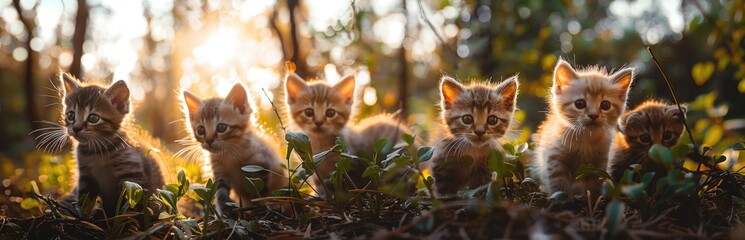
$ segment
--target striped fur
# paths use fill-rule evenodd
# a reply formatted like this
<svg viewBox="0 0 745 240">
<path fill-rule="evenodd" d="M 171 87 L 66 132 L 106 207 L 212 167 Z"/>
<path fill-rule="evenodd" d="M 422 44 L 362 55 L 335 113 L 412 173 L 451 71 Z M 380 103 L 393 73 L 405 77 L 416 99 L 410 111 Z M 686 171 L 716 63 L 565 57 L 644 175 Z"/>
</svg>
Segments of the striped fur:
<svg viewBox="0 0 745 240">
<path fill-rule="evenodd" d="M 282 178 L 286 175 L 281 165 L 281 158 L 272 147 L 272 143 L 254 132 L 250 123 L 252 111 L 245 88 L 239 82 L 231 90 L 226 99 L 214 98 L 203 100 L 186 91 L 183 92 L 188 125 L 193 136 L 193 142 L 209 152 L 209 157 L 213 175 L 218 185 L 216 196 L 218 211 L 225 216 L 236 217 L 229 204 L 242 201 L 243 206 L 250 206 L 253 198 L 269 196 L 273 191 L 286 186 L 286 181 Z M 253 194 L 244 187 L 245 177 L 254 178 L 260 178 L 265 184 L 263 190 L 259 192 L 260 196 Z M 245 172 L 240 168 L 247 165 L 258 165 L 273 172 L 263 171 L 251 173 Z M 231 189 L 235 195 L 231 198 Z"/>
<path fill-rule="evenodd" d="M 648 155 L 648 151 L 651 146 L 655 144 L 659 144 L 668 147 L 674 146 L 677 142 L 685 127 L 682 121 L 681 113 L 677 106 L 654 100 L 649 100 L 642 103 L 632 110 L 626 113 L 620 118 L 618 126 L 619 131 L 616 135 L 614 143 L 611 149 L 611 159 L 608 164 L 608 171 L 612 176 L 614 181 L 619 181 L 625 170 L 629 168 L 631 164 L 642 164 L 642 172 L 655 172 L 655 178 L 663 177 L 667 175 L 667 169 L 662 165 L 651 160 Z M 682 106 L 684 115 L 688 107 Z"/>
<path fill-rule="evenodd" d="M 66 134 L 75 139 L 75 147 L 79 176 L 78 183 L 73 193 L 63 199 L 68 202 L 76 201 L 79 196 L 86 194 L 92 199 L 100 196 L 107 216 L 114 216 L 117 201 L 122 190 L 122 183 L 126 181 L 135 182 L 152 193 L 158 188 L 162 187 L 164 183 L 160 167 L 153 157 L 145 154 L 147 146 L 131 139 L 124 130 L 129 109 L 129 90 L 125 82 L 120 80 L 107 88 L 95 85 L 83 86 L 72 76 L 62 72 L 60 79 L 63 85 L 64 98 L 63 102 L 65 117 Z"/>
<path fill-rule="evenodd" d="M 536 143 L 537 144 L 535 158 L 533 162 L 533 173 L 540 179 L 544 191 L 551 193 L 562 190 L 571 196 L 575 194 L 583 194 L 586 190 L 590 190 L 593 196 L 598 196 L 603 183 L 596 177 L 589 177 L 575 182 L 574 174 L 580 164 L 591 164 L 598 168 L 604 169 L 607 165 L 608 159 L 608 154 L 615 132 L 615 124 L 619 117 L 624 113 L 626 101 L 633 74 L 633 69 L 627 68 L 610 75 L 602 68 L 593 67 L 582 70 L 576 72 L 564 59 L 559 59 L 554 71 L 552 92 L 549 102 L 550 108 L 546 119 L 538 128 Z"/>
<path fill-rule="evenodd" d="M 488 149 L 493 148 L 502 151 L 500 141 L 510 129 L 516 105 L 516 98 L 518 90 L 518 77 L 514 76 L 496 85 L 484 83 L 473 83 L 467 86 L 462 85 L 450 77 L 443 77 L 440 84 L 441 100 L 441 114 L 442 124 L 448 129 L 447 135 L 436 144 L 432 162 L 433 174 L 436 180 L 435 189 L 437 195 L 452 194 L 465 187 L 472 189 L 488 183 L 491 178 L 491 171 L 487 168 Z M 470 165 L 462 165 L 462 156 L 469 156 L 474 160 Z"/>
<path fill-rule="evenodd" d="M 350 154 L 362 156 L 366 153 L 371 151 L 374 142 L 382 138 L 390 140 L 394 145 L 403 142 L 401 137 L 402 133 L 411 133 L 408 129 L 391 115 L 385 114 L 379 115 L 362 120 L 359 124 L 349 124 L 353 112 L 352 107 L 354 103 L 355 80 L 353 75 L 346 76 L 338 83 L 332 86 L 323 81 L 313 81 L 307 82 L 295 74 L 289 73 L 285 83 L 286 102 L 293 129 L 302 131 L 308 135 L 311 141 L 313 153 L 319 153 L 335 146 L 335 138 L 341 138 L 348 144 Z M 349 174 L 357 188 L 362 188 L 368 184 L 370 180 L 361 176 L 366 167 L 361 161 L 353 161 Z M 335 170 L 335 166 L 338 156 L 330 156 L 318 166 L 315 173 L 322 182 Z"/>
</svg>

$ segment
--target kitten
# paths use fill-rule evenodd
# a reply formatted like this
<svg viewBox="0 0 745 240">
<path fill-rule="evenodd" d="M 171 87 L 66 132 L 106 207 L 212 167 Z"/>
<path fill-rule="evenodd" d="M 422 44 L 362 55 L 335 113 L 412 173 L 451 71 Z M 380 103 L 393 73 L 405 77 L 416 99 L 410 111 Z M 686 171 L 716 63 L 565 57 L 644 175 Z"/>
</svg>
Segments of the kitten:
<svg viewBox="0 0 745 240">
<path fill-rule="evenodd" d="M 382 138 L 388 139 L 392 145 L 403 142 L 401 137 L 402 133 L 409 133 L 408 129 L 389 115 L 380 115 L 363 120 L 356 126 L 350 126 L 349 121 L 352 116 L 352 107 L 354 103 L 355 81 L 354 75 L 344 76 L 340 82 L 332 86 L 323 81 L 315 81 L 307 82 L 294 73 L 289 73 L 287 77 L 285 86 L 286 94 L 286 102 L 293 127 L 303 131 L 309 136 L 313 153 L 316 154 L 327 150 L 335 145 L 335 138 L 343 138 L 349 147 L 348 151 L 355 155 L 365 152 L 369 152 L 374 142 Z M 357 188 L 364 188 L 370 180 L 361 176 L 366 167 L 364 163 L 353 160 L 348 174 Z M 338 156 L 329 155 L 316 169 L 315 174 L 322 181 L 327 178 L 335 170 L 335 166 Z"/>
<path fill-rule="evenodd" d="M 651 146 L 655 144 L 659 144 L 669 148 L 675 145 L 684 129 L 683 118 L 680 111 L 676 105 L 668 105 L 662 102 L 653 100 L 649 100 L 642 103 L 634 109 L 624 114 L 620 119 L 618 125 L 618 132 L 611 150 L 611 158 L 608 164 L 608 172 L 617 183 L 631 164 L 643 164 L 642 172 L 655 172 L 655 178 L 663 177 L 667 175 L 667 169 L 660 164 L 650 159 L 648 155 L 648 151 Z M 688 111 L 686 106 L 681 106 L 684 114 Z"/>
<path fill-rule="evenodd" d="M 465 86 L 449 77 L 443 77 L 440 84 L 441 102 L 441 115 L 442 123 L 448 130 L 445 137 L 434 146 L 434 152 L 432 160 L 432 171 L 436 181 L 434 185 L 435 195 L 453 194 L 465 187 L 473 189 L 489 182 L 492 174 L 487 165 L 487 160 L 490 148 L 502 151 L 500 141 L 510 129 L 516 107 L 516 99 L 518 87 L 518 79 L 516 75 L 496 85 L 484 83 L 473 83 Z M 470 156 L 473 160 L 470 166 L 459 163 L 462 156 Z"/>
<path fill-rule="evenodd" d="M 537 144 L 534 165 L 534 169 L 543 186 L 543 190 L 551 194 L 558 191 L 563 191 L 570 196 L 577 194 L 583 194 L 589 189 L 593 196 L 598 196 L 603 183 L 596 177 L 588 177 L 576 183 L 574 174 L 580 164 L 590 164 L 603 169 L 607 166 L 608 154 L 615 132 L 615 123 L 625 110 L 627 97 L 633 76 L 633 68 L 625 68 L 611 75 L 601 68 L 593 67 L 577 71 L 571 67 L 569 63 L 560 58 L 554 70 L 553 85 L 549 101 L 550 109 L 546 119 L 538 128 L 536 143 Z"/>
<path fill-rule="evenodd" d="M 63 86 L 62 90 L 64 94 L 63 106 L 65 119 L 66 134 L 76 140 L 75 149 L 79 175 L 78 183 L 73 193 L 65 197 L 63 201 L 75 201 L 79 197 L 87 194 L 90 200 L 100 196 L 107 217 L 114 216 L 118 199 L 122 190 L 122 182 L 127 181 L 137 183 L 149 192 L 142 198 L 145 199 L 164 183 L 159 164 L 152 157 L 147 155 L 143 146 L 129 137 L 124 129 L 130 109 L 130 92 L 126 82 L 119 80 L 107 88 L 94 85 L 83 86 L 80 82 L 73 77 L 65 73 L 60 73 L 60 80 Z"/>
<path fill-rule="evenodd" d="M 225 98 L 212 98 L 203 100 L 185 90 L 183 93 L 188 129 L 193 134 L 194 140 L 200 144 L 202 148 L 208 151 L 212 169 L 218 188 L 216 193 L 217 207 L 220 214 L 231 217 L 236 216 L 229 206 L 236 202 L 229 197 L 232 189 L 245 206 L 251 206 L 251 199 L 258 197 L 244 187 L 245 178 L 260 178 L 265 183 L 265 187 L 259 193 L 261 197 L 265 197 L 275 190 L 286 186 L 286 174 L 281 165 L 281 157 L 271 148 L 272 143 L 256 134 L 252 128 L 250 118 L 253 111 L 249 103 L 248 94 L 242 84 L 236 83 Z M 251 173 L 244 172 L 241 168 L 247 165 L 258 165 L 270 171 L 263 171 Z"/>
</svg>

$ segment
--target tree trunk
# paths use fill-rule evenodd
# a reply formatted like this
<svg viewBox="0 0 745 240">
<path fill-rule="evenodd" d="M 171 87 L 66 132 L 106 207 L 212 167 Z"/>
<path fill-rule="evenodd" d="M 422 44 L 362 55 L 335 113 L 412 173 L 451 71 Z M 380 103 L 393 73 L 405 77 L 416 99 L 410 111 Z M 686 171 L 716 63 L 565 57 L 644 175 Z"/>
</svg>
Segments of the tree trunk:
<svg viewBox="0 0 745 240">
<path fill-rule="evenodd" d="M 77 12 L 75 24 L 75 28 L 72 41 L 73 45 L 73 59 L 71 65 L 68 72 L 82 81 L 82 74 L 81 59 L 84 53 L 83 49 L 83 45 L 85 41 L 86 34 L 88 22 L 89 13 L 89 9 L 86 0 L 77 0 L 78 7 L 77 8 Z"/>
<path fill-rule="evenodd" d="M 14 0 L 12 3 L 22 23 L 27 34 L 26 38 L 24 42 L 24 46 L 28 53 L 27 57 L 24 63 L 24 92 L 26 103 L 27 116 L 31 124 L 32 129 L 38 129 L 41 127 L 39 122 L 41 119 L 36 100 L 36 90 L 34 82 L 33 70 L 35 54 L 31 47 L 31 41 L 34 36 L 33 31 L 35 23 L 33 21 L 34 17 L 26 17 L 20 5 L 20 0 Z"/>
<path fill-rule="evenodd" d="M 297 9 L 300 4 L 300 0 L 288 0 L 288 8 L 290 16 L 290 36 L 292 49 L 293 51 L 290 59 L 296 66 L 296 73 L 302 77 L 308 77 L 309 71 L 303 54 L 300 48 L 300 42 L 298 34 L 297 21 Z"/>
<path fill-rule="evenodd" d="M 404 38 L 403 38 L 398 57 L 400 62 L 399 77 L 399 92 L 398 96 L 399 104 L 399 110 L 400 112 L 399 117 L 402 119 L 406 119 L 407 115 L 407 107 L 408 103 L 407 99 L 408 93 L 408 84 L 409 80 L 408 75 L 408 62 L 406 56 L 406 50 L 404 46 L 404 43 L 406 40 L 408 32 L 408 26 L 409 16 L 406 4 L 406 0 L 402 0 L 402 4 L 403 12 L 406 16 L 406 20 L 404 23 Z"/>
</svg>

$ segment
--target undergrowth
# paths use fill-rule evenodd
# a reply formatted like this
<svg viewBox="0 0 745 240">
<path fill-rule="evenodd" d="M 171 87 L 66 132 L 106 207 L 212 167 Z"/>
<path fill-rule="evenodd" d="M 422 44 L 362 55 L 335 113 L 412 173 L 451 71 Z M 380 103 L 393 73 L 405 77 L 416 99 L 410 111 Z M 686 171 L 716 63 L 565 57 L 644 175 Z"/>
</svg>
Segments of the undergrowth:
<svg viewBox="0 0 745 240">
<path fill-rule="evenodd" d="M 588 165 L 580 167 L 575 176 L 599 178 L 604 181 L 603 196 L 569 196 L 561 192 L 549 196 L 539 191 L 537 181 L 531 177 L 527 164 L 531 150 L 528 144 L 504 144 L 505 153 L 491 150 L 487 165 L 493 173 L 492 182 L 475 189 L 468 189 L 446 198 L 433 198 L 431 191 L 435 179 L 424 169 L 419 167 L 432 157 L 432 147 L 413 147 L 414 136 L 404 135 L 407 146 L 396 148 L 386 140 L 380 140 L 371 147 L 369 156 L 348 155 L 344 141 L 337 140 L 337 145 L 325 152 L 312 153 L 307 135 L 289 132 L 285 135 L 288 145 L 286 158 L 288 167 L 293 153 L 299 157 L 301 163 L 287 169 L 288 187 L 274 191 L 271 195 L 253 199 L 254 204 L 247 208 L 236 207 L 239 219 L 230 219 L 219 215 L 213 202 L 217 186 L 211 178 L 203 184 L 193 184 L 182 169 L 175 180 L 150 194 L 135 183 L 125 182 L 116 216 L 100 217 L 101 211 L 96 203 L 83 201 L 73 209 L 67 209 L 48 196 L 42 196 L 33 180 L 29 198 L 39 203 L 20 203 L 28 211 L 39 209 L 40 215 L 26 218 L 3 218 L 0 224 L 0 235 L 4 239 L 51 239 L 149 238 L 170 239 L 209 238 L 232 238 L 236 239 L 281 237 L 306 238 L 391 238 L 443 237 L 448 238 L 524 238 L 530 235 L 596 238 L 652 238 L 727 237 L 741 222 L 745 189 L 745 177 L 739 173 L 742 169 L 719 169 L 719 165 L 728 159 L 721 155 L 692 157 L 694 146 L 684 141 L 669 149 L 655 144 L 649 151 L 651 158 L 669 168 L 669 174 L 652 183 L 654 173 L 644 173 L 641 165 L 633 165 L 618 183 L 611 181 L 606 172 Z M 335 191 L 316 189 L 310 185 L 315 167 L 331 154 L 338 154 L 337 170 L 330 177 Z M 348 173 L 351 161 L 362 161 L 367 167 L 363 175 L 372 179 L 368 186 L 354 186 L 349 190 L 341 185 L 350 183 Z M 260 192 L 265 184 L 259 179 L 245 178 L 244 187 L 251 192 Z M 241 168 L 247 172 L 268 171 L 258 166 L 251 165 Z M 687 169 L 684 163 L 696 158 L 697 169 Z M 732 144 L 732 151 L 744 151 L 743 142 Z M 387 181 L 397 175 L 400 181 Z M 405 188 L 416 185 L 416 189 Z"/>
</svg>

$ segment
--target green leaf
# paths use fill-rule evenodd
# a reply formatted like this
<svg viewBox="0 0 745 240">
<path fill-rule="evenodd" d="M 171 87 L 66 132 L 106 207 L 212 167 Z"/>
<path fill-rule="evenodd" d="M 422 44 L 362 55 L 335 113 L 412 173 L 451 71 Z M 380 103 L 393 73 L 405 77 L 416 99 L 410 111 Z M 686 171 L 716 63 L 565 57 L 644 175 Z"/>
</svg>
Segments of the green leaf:
<svg viewBox="0 0 745 240">
<path fill-rule="evenodd" d="M 691 70 L 692 72 L 692 76 L 696 85 L 701 86 L 706 83 L 714 72 L 715 68 L 714 63 L 709 61 L 710 62 L 705 62 L 697 63 L 693 66 Z"/>
<path fill-rule="evenodd" d="M 505 162 L 505 154 L 495 149 L 489 149 L 489 156 L 487 162 L 489 170 L 493 171 L 497 173 L 499 177 L 511 177 L 513 176 L 510 170 Z"/>
<path fill-rule="evenodd" d="M 558 191 L 551 194 L 551 196 L 547 199 L 549 199 L 555 202 L 563 202 L 567 200 L 568 196 L 569 195 L 562 191 Z"/>
<path fill-rule="evenodd" d="M 417 154 L 419 157 L 418 162 L 420 163 L 425 162 L 431 159 L 433 155 L 434 149 L 434 148 L 426 146 L 422 146 L 417 149 Z"/>
<path fill-rule="evenodd" d="M 724 162 L 727 159 L 726 156 L 720 155 L 714 157 L 714 162 L 717 164 Z"/>
<path fill-rule="evenodd" d="M 134 206 L 141 200 L 143 193 L 143 188 L 138 184 L 133 182 L 127 181 L 122 182 L 123 191 L 125 191 L 125 196 L 128 201 L 129 205 L 133 207 Z"/>
<path fill-rule="evenodd" d="M 501 200 L 501 196 L 500 187 L 497 181 L 491 181 L 488 185 L 486 197 L 486 200 L 493 202 L 495 202 Z"/>
<path fill-rule="evenodd" d="M 685 157 L 693 151 L 693 149 L 690 144 L 683 142 L 685 141 L 679 141 L 678 144 L 674 145 L 670 150 L 672 152 L 674 159 L 681 159 Z"/>
<path fill-rule="evenodd" d="M 363 173 L 363 176 L 365 177 L 374 178 L 372 177 L 377 177 L 379 173 L 381 173 L 382 170 L 381 169 L 378 165 L 373 165 L 368 167 L 367 167 Z"/>
<path fill-rule="evenodd" d="M 505 151 L 507 153 L 511 155 L 515 155 L 515 146 L 513 144 L 509 143 L 505 143 L 504 145 L 503 143 L 503 148 Z"/>
<path fill-rule="evenodd" d="M 291 145 L 295 151 L 299 153 L 302 157 L 312 154 L 312 150 L 310 140 L 308 136 L 304 133 L 300 132 L 288 132 L 285 134 L 285 138 L 289 145 Z"/>
<path fill-rule="evenodd" d="M 26 198 L 24 198 L 20 203 L 20 207 L 25 210 L 28 210 L 36 208 L 40 205 L 39 201 L 37 199 L 30 197 Z"/>
<path fill-rule="evenodd" d="M 654 161 L 663 165 L 668 169 L 672 169 L 673 167 L 673 156 L 671 150 L 666 147 L 658 144 L 654 144 L 649 150 L 648 153 L 650 157 Z"/>
<path fill-rule="evenodd" d="M 173 192 L 166 190 L 164 190 L 158 189 L 161 201 L 162 202 L 170 209 L 172 210 L 176 210 L 177 208 L 177 201 L 175 196 Z"/>
<path fill-rule="evenodd" d="M 388 142 L 389 142 L 388 139 L 382 138 L 383 139 L 379 139 L 373 144 L 373 148 L 376 153 L 377 153 L 381 152 Z"/>
<path fill-rule="evenodd" d="M 402 136 L 403 140 L 409 145 L 413 145 L 414 141 L 415 141 L 415 137 L 412 135 L 404 133 Z"/>
<path fill-rule="evenodd" d="M 713 124 L 712 126 L 707 129 L 705 135 L 704 134 L 704 139 L 702 144 L 708 146 L 713 146 L 715 145 L 721 140 L 724 133 L 724 130 L 721 124 Z"/>
<path fill-rule="evenodd" d="M 246 191 L 250 194 L 258 196 L 260 196 L 260 192 L 264 189 L 265 184 L 263 180 L 260 178 L 253 178 L 245 177 L 244 183 L 243 186 Z"/>
<path fill-rule="evenodd" d="M 607 225 L 606 227 L 613 236 L 623 227 L 622 224 L 623 216 L 624 212 L 625 204 L 621 201 L 614 199 L 608 205 L 606 209 L 606 221 Z"/>
<path fill-rule="evenodd" d="M 241 167 L 241 170 L 248 173 L 260 172 L 266 170 L 266 169 L 261 166 L 257 165 L 249 165 Z"/>
<path fill-rule="evenodd" d="M 518 153 L 523 153 L 528 150 L 529 144 L 527 142 L 522 144 L 518 147 L 517 152 Z"/>
<path fill-rule="evenodd" d="M 626 195 L 633 199 L 639 199 L 643 194 L 645 188 L 644 184 L 638 184 L 628 185 L 622 186 L 622 192 Z"/>
<path fill-rule="evenodd" d="M 582 179 L 595 173 L 596 167 L 592 164 L 581 164 L 577 169 L 575 172 L 576 177 L 574 178 L 577 180 Z"/>
<path fill-rule="evenodd" d="M 739 143 L 735 143 L 732 147 L 733 150 L 740 151 L 744 151 L 745 149 L 745 144 L 741 143 L 737 142 Z"/>
</svg>

